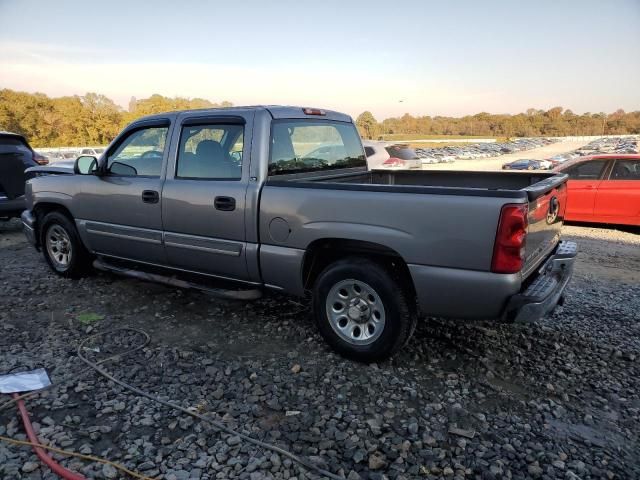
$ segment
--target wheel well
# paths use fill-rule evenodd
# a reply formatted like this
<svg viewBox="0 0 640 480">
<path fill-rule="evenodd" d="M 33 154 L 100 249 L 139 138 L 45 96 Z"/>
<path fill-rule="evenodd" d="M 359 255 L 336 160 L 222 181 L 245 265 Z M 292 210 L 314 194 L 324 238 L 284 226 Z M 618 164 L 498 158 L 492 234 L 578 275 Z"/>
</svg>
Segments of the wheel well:
<svg viewBox="0 0 640 480">
<path fill-rule="evenodd" d="M 62 205 L 59 204 L 43 202 L 35 205 L 33 209 L 34 216 L 36 217 L 36 238 L 39 245 L 41 236 L 41 227 L 43 218 L 50 212 L 57 211 L 63 214 L 68 217 L 71 222 L 75 223 L 73 217 L 68 209 Z"/>
<path fill-rule="evenodd" d="M 327 239 L 317 240 L 311 243 L 306 251 L 303 263 L 302 272 L 303 283 L 305 289 L 310 289 L 319 275 L 328 265 L 343 258 L 353 256 L 364 257 L 383 265 L 397 275 L 403 287 L 415 298 L 415 290 L 410 272 L 406 263 L 398 252 L 385 246 L 371 242 L 356 240 L 331 238 Z"/>
</svg>

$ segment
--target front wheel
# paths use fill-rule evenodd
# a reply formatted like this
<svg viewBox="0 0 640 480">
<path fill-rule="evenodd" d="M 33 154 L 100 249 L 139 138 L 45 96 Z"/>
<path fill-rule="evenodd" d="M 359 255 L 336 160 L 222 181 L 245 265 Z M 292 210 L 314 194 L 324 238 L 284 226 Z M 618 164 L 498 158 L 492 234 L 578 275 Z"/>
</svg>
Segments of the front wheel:
<svg viewBox="0 0 640 480">
<path fill-rule="evenodd" d="M 407 295 L 394 274 L 384 266 L 366 259 L 354 257 L 341 260 L 329 265 L 319 276 L 314 286 L 313 295 L 313 311 L 319 331 L 330 346 L 345 357 L 364 362 L 371 362 L 386 359 L 398 351 L 407 343 L 416 325 L 416 314 L 410 306 Z"/>
<path fill-rule="evenodd" d="M 81 241 L 75 226 L 67 216 L 62 213 L 54 211 L 48 214 L 43 218 L 41 230 L 41 241 L 44 258 L 55 273 L 64 277 L 77 278 L 86 273 L 90 264 L 90 256 Z"/>
</svg>

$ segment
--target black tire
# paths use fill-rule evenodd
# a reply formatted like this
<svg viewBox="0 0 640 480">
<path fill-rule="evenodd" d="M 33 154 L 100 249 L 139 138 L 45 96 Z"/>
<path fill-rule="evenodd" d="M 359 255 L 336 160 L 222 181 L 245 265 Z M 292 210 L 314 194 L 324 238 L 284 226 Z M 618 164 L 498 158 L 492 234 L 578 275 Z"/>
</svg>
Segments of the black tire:
<svg viewBox="0 0 640 480">
<path fill-rule="evenodd" d="M 44 258 L 55 273 L 63 277 L 70 278 L 78 278 L 87 274 L 90 269 L 91 263 L 91 256 L 84 246 L 80 238 L 74 223 L 64 214 L 58 211 L 53 211 L 44 216 L 40 229 L 40 239 Z M 65 246 L 64 250 L 56 250 L 49 247 L 47 236 L 55 233 L 62 236 L 66 235 L 68 242 L 65 241 Z M 68 260 L 66 264 L 60 260 L 61 256 L 55 254 L 59 252 L 68 251 Z"/>
<path fill-rule="evenodd" d="M 335 351 L 347 358 L 367 363 L 387 359 L 398 351 L 407 343 L 414 331 L 417 321 L 416 308 L 411 308 L 410 297 L 399 278 L 385 267 L 368 259 L 357 257 L 349 257 L 328 265 L 317 278 L 313 290 L 313 312 L 318 329 L 325 340 Z M 375 332 L 376 338 L 370 344 L 353 344 L 359 340 L 351 338 L 351 342 L 344 338 L 350 325 L 352 333 L 358 326 L 350 319 L 351 310 L 342 309 L 344 318 L 339 321 L 349 322 L 342 334 L 336 333 L 340 323 L 330 320 L 329 294 L 332 302 L 337 292 L 333 289 L 338 288 L 347 281 L 363 282 L 365 289 L 371 286 L 383 307 L 384 322 L 379 332 Z M 376 314 L 372 306 L 370 315 Z M 357 298 L 351 301 L 361 301 Z M 367 313 L 369 308 L 365 306 Z"/>
</svg>

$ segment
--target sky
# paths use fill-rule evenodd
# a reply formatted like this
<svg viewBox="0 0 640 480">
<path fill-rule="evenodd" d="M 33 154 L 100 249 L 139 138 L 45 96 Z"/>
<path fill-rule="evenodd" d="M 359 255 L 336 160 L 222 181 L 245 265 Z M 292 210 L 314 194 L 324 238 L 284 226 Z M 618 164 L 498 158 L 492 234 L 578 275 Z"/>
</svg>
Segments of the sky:
<svg viewBox="0 0 640 480">
<path fill-rule="evenodd" d="M 91 91 L 104 94 L 126 108 L 131 97 L 144 98 L 156 93 L 167 96 L 200 97 L 216 102 L 227 100 L 237 105 L 280 104 L 323 107 L 356 115 L 367 109 L 378 119 L 405 114 L 456 116 L 484 111 L 492 113 L 518 113 L 530 108 L 566 107 L 577 113 L 640 109 L 640 0 L 532 0 L 528 1 L 486 0 L 429 1 L 425 0 L 362 1 L 356 0 L 179 1 L 0 0 L 0 88 L 46 93 L 51 96 L 82 94 Z"/>
</svg>

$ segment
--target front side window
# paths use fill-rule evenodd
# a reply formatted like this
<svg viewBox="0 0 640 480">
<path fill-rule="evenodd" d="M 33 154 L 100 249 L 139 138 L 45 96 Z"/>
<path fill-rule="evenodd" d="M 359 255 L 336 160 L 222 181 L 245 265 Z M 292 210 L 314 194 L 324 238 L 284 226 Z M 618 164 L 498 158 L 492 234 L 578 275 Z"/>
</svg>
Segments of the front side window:
<svg viewBox="0 0 640 480">
<path fill-rule="evenodd" d="M 244 126 L 237 124 L 216 124 L 214 125 L 200 125 L 186 126 L 182 129 L 177 162 L 176 177 L 184 179 L 225 180 L 240 180 L 242 171 L 242 157 Z"/>
<path fill-rule="evenodd" d="M 136 130 L 129 134 L 109 155 L 107 161 L 107 168 L 110 173 L 115 175 L 130 176 L 144 176 L 159 177 L 162 169 L 162 162 L 168 129 L 167 127 L 149 127 Z"/>
<path fill-rule="evenodd" d="M 293 120 L 273 121 L 271 136 L 271 146 L 269 166 L 269 175 L 278 175 L 345 168 L 366 167 L 366 160 L 357 131 L 353 125 L 349 123 L 330 121 Z"/>
<path fill-rule="evenodd" d="M 610 180 L 640 180 L 640 160 L 631 159 L 633 160 L 616 160 L 612 172 L 610 176 Z"/>
<path fill-rule="evenodd" d="M 599 179 L 606 164 L 606 160 L 593 160 L 591 161 L 583 162 L 569 168 L 566 172 L 568 174 L 570 179 L 579 180 L 588 180 Z"/>
</svg>

